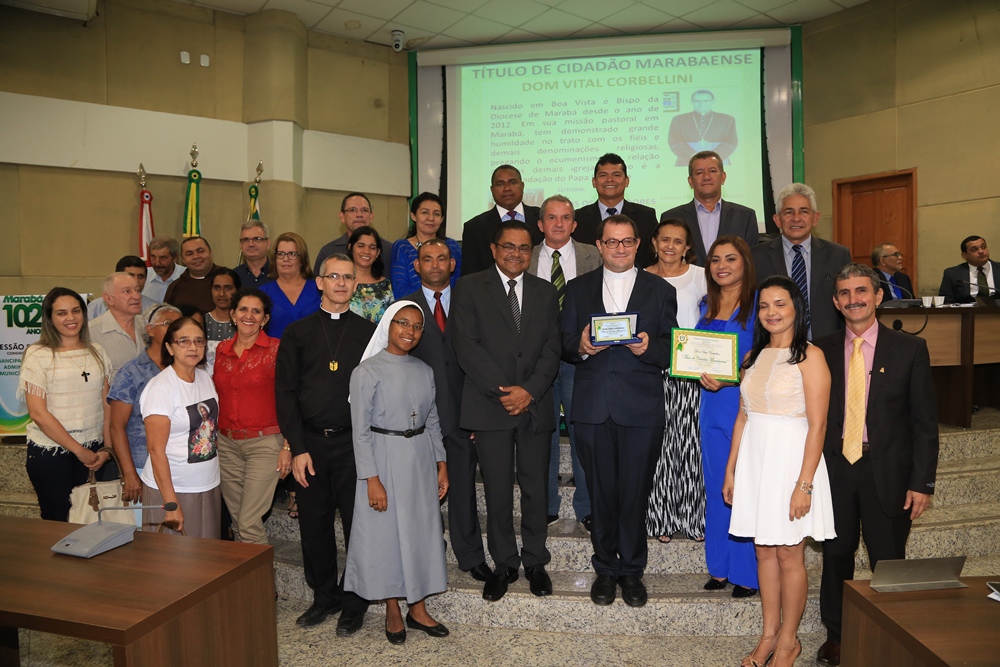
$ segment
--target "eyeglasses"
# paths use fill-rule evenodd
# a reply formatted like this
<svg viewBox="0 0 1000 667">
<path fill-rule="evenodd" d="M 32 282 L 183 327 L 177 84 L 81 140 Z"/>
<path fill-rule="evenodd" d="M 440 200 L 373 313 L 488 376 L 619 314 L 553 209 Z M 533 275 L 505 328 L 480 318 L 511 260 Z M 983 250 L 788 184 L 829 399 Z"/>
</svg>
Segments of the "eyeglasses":
<svg viewBox="0 0 1000 667">
<path fill-rule="evenodd" d="M 356 207 L 350 207 L 352 208 L 343 209 L 342 213 L 343 212 L 351 214 L 355 214 L 359 213 L 364 214 L 368 214 L 372 212 L 371 208 L 363 207 L 360 208 Z"/>
<path fill-rule="evenodd" d="M 897 251 L 893 253 L 889 253 L 883 256 L 887 257 L 894 257 L 898 258 L 902 257 L 902 253 L 899 251 Z"/>
<path fill-rule="evenodd" d="M 638 241 L 637 237 L 627 237 L 619 240 L 612 238 L 600 241 L 606 247 L 613 250 L 618 248 L 619 244 L 627 248 L 635 247 Z"/>
<path fill-rule="evenodd" d="M 530 254 L 532 250 L 532 246 L 527 244 L 517 245 L 510 243 L 507 243 L 496 246 L 502 249 L 505 254 L 511 254 L 516 252 L 525 255 Z"/>
<path fill-rule="evenodd" d="M 424 332 L 424 325 L 422 324 L 412 323 L 407 320 L 397 320 L 393 319 L 391 322 L 396 324 L 405 329 L 411 329 L 415 332 Z"/>
<path fill-rule="evenodd" d="M 268 237 L 256 237 L 248 237 L 240 238 L 240 244 L 248 244 L 252 242 L 255 243 L 261 243 L 268 240 Z"/>
<path fill-rule="evenodd" d="M 331 273 L 331 274 L 319 276 L 317 277 L 324 279 L 328 279 L 334 282 L 338 281 L 343 280 L 347 282 L 355 280 L 355 275 L 351 274 L 345 274 Z"/>
<path fill-rule="evenodd" d="M 200 348 L 206 347 L 207 343 L 206 338 L 197 338 L 193 339 L 189 338 L 181 338 L 173 341 L 172 344 L 184 349 L 190 348 L 193 345 Z"/>
<path fill-rule="evenodd" d="M 301 253 L 297 251 L 276 251 L 274 256 L 278 259 L 283 259 L 287 258 L 294 259 L 300 257 Z"/>
</svg>

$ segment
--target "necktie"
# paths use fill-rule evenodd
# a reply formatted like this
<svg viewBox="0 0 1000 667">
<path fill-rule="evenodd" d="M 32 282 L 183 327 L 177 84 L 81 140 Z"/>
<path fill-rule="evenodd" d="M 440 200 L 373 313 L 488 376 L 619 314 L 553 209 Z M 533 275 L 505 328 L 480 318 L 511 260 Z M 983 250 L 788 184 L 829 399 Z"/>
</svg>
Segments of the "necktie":
<svg viewBox="0 0 1000 667">
<path fill-rule="evenodd" d="M 792 273 L 791 277 L 798 287 L 803 297 L 805 305 L 805 316 L 807 328 L 809 328 L 810 324 L 809 292 L 806 268 L 801 245 L 796 244 L 792 246 L 794 254 L 792 265 Z"/>
<path fill-rule="evenodd" d="M 517 331 L 520 332 L 521 328 L 521 312 L 515 288 L 517 281 L 513 279 L 507 281 L 509 286 L 508 297 L 509 302 Z"/>
<path fill-rule="evenodd" d="M 438 326 L 443 333 L 444 333 L 447 319 L 441 301 L 441 292 L 435 292 L 434 296 L 435 298 L 435 305 L 433 313 Z"/>
<path fill-rule="evenodd" d="M 565 295 L 565 279 L 560 260 L 561 254 L 558 250 L 552 252 L 552 264 L 550 281 L 556 289 L 558 297 L 559 308 L 561 312 Z"/>
<path fill-rule="evenodd" d="M 894 276 L 890 275 L 889 279 L 892 289 L 893 295 L 895 299 L 901 299 L 903 298 L 901 290 Z"/>
<path fill-rule="evenodd" d="M 511 210 L 507 212 L 508 219 L 512 220 L 516 220 L 516 215 L 517 215 L 515 210 Z"/>
<path fill-rule="evenodd" d="M 617 209 L 613 207 L 607 209 L 607 216 L 609 217 L 617 214 Z"/>
<path fill-rule="evenodd" d="M 983 267 L 979 267 L 977 270 L 977 284 L 978 288 L 977 297 L 989 297 L 990 291 L 987 278 Z"/>
<path fill-rule="evenodd" d="M 848 373 L 847 399 L 843 445 L 843 455 L 852 466 L 862 456 L 862 446 L 866 412 L 866 390 L 865 363 L 861 346 L 864 341 L 861 337 L 856 337 L 853 341 L 854 349 L 850 358 Z"/>
</svg>

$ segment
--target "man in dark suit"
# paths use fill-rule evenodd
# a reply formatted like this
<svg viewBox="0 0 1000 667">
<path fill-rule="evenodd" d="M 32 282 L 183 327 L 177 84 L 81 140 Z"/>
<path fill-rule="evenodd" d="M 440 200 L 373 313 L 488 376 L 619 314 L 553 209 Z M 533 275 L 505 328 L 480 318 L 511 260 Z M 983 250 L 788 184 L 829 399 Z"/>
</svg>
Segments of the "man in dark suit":
<svg viewBox="0 0 1000 667">
<path fill-rule="evenodd" d="M 843 321 L 830 298 L 833 288 L 833 278 L 842 267 L 851 262 L 850 251 L 844 246 L 812 236 L 812 231 L 819 218 L 814 190 L 805 184 L 793 183 L 782 189 L 776 198 L 777 210 L 774 219 L 782 234 L 770 242 L 756 245 L 751 248 L 758 284 L 771 275 L 787 275 L 796 282 L 806 299 L 807 320 L 810 326 L 810 341 L 843 329 Z"/>
<path fill-rule="evenodd" d="M 882 303 L 897 299 L 915 299 L 911 279 L 903 271 L 903 255 L 892 243 L 883 243 L 874 247 L 871 254 L 872 262 L 880 281 L 882 296 Z"/>
<path fill-rule="evenodd" d="M 601 258 L 596 246 L 577 243 L 570 237 L 576 226 L 573 203 L 563 195 L 555 195 L 543 201 L 539 224 L 545 239 L 533 249 L 528 272 L 556 286 L 561 308 L 567 282 L 601 266 Z M 558 520 L 560 501 L 558 478 L 560 455 L 559 429 L 560 405 L 566 417 L 568 437 L 570 442 L 572 467 L 575 484 L 573 504 L 576 519 L 589 530 L 591 525 L 591 505 L 584 472 L 580 462 L 571 418 L 573 385 L 575 366 L 565 361 L 560 361 L 558 374 L 553 385 L 554 413 L 557 427 L 552 435 L 548 483 L 548 520 L 550 524 Z"/>
<path fill-rule="evenodd" d="M 984 298 L 995 298 L 997 294 L 997 286 L 996 279 L 1000 264 L 990 260 L 989 250 L 984 239 L 979 236 L 969 236 L 961 242 L 961 251 L 964 263 L 945 270 L 939 290 L 939 295 L 945 297 L 946 303 L 970 303 L 977 300 L 980 296 Z"/>
<path fill-rule="evenodd" d="M 600 238 L 598 230 L 602 221 L 612 215 L 620 214 L 628 216 L 635 224 L 638 238 L 642 240 L 637 257 L 636 265 L 643 268 L 656 262 L 655 253 L 652 249 L 651 238 L 657 223 L 655 210 L 647 206 L 624 200 L 625 190 L 629 184 L 626 165 L 621 157 L 613 153 L 607 153 L 599 158 L 595 168 L 592 183 L 598 194 L 598 200 L 576 210 L 575 216 L 577 227 L 572 235 L 574 240 L 581 244 L 592 245 Z"/>
<path fill-rule="evenodd" d="M 464 223 L 462 235 L 462 275 L 466 276 L 494 267 L 492 247 L 494 233 L 500 223 L 506 220 L 517 220 L 525 223 L 529 232 L 532 245 L 537 245 L 542 240 L 542 235 L 537 226 L 540 208 L 523 204 L 524 183 L 518 168 L 505 164 L 496 168 L 491 177 L 491 193 L 496 205 Z"/>
<path fill-rule="evenodd" d="M 530 233 L 522 221 L 508 220 L 498 224 L 493 238 L 494 267 L 460 279 L 456 285 L 453 315 L 455 329 L 454 344 L 459 364 L 466 375 L 463 389 L 460 424 L 465 429 L 473 432 L 485 489 L 487 512 L 487 544 L 496 568 L 484 586 L 483 598 L 495 602 L 505 595 L 509 583 L 517 579 L 519 565 L 523 563 L 532 594 L 541 596 L 552 594 L 552 583 L 544 568 L 551 558 L 545 544 L 547 534 L 546 495 L 551 431 L 555 428 L 551 387 L 559 366 L 558 298 L 554 286 L 526 272 L 532 249 Z M 521 494 L 521 522 L 522 552 L 518 553 L 513 522 L 513 490 L 515 467 Z"/>
<path fill-rule="evenodd" d="M 691 241 L 697 257 L 695 263 L 700 266 L 706 266 L 707 251 L 718 237 L 732 235 L 742 237 L 752 249 L 757 244 L 759 233 L 755 210 L 736 203 L 722 200 L 722 189 L 727 177 L 721 156 L 713 151 L 701 151 L 692 156 L 688 164 L 688 182 L 695 195 L 691 202 L 668 210 L 661 215 L 660 220 L 679 219 L 685 221 L 691 230 Z"/>
<path fill-rule="evenodd" d="M 448 493 L 448 525 L 452 548 L 461 569 L 468 572 L 475 579 L 485 582 L 491 573 L 486 563 L 476 500 L 475 473 L 478 461 L 470 432 L 460 427 L 459 421 L 465 376 L 459 365 L 453 346 L 454 325 L 449 318 L 452 295 L 450 280 L 456 264 L 447 244 L 441 239 L 434 238 L 420 245 L 414 267 L 421 280 L 421 288 L 405 298 L 418 304 L 424 312 L 424 333 L 420 343 L 410 354 L 429 365 L 434 372 L 437 411 L 447 456 L 450 487 Z"/>
<path fill-rule="evenodd" d="M 349 401 L 349 380 L 375 330 L 371 322 L 349 311 L 350 300 L 356 286 L 354 263 L 346 255 L 336 254 L 326 260 L 316 281 L 321 293 L 321 310 L 291 324 L 284 331 L 276 362 L 275 391 L 278 423 L 293 455 L 293 474 L 300 487 L 297 496 L 305 578 L 314 594 L 314 603 L 295 622 L 304 627 L 320 624 L 330 615 L 342 610 L 337 626 L 337 635 L 351 635 L 361 628 L 368 603 L 353 592 L 345 592 L 338 578 L 337 549 L 334 527 L 334 515 L 339 512 L 343 528 L 345 552 L 349 545 L 357 483 Z"/>
<path fill-rule="evenodd" d="M 715 100 L 714 94 L 708 89 L 698 89 L 692 95 L 691 100 L 693 111 L 675 116 L 670 123 L 667 141 L 670 149 L 677 157 L 674 166 L 683 166 L 695 152 L 705 150 L 714 150 L 721 156 L 725 163 L 730 164 L 729 158 L 738 146 L 737 128 L 734 116 L 713 111 Z"/>
<path fill-rule="evenodd" d="M 576 365 L 572 415 L 579 451 L 591 495 L 593 566 L 598 575 L 591 589 L 591 599 L 597 605 L 609 605 L 615 600 L 616 586 L 621 584 L 623 600 L 630 606 L 643 606 L 648 598 L 642 578 L 647 561 L 646 506 L 665 427 L 662 371 L 669 366 L 671 329 L 676 326 L 676 291 L 668 282 L 634 266 L 637 248 L 641 243 L 632 220 L 617 214 L 602 222 L 598 247 L 605 265 L 568 283 L 560 323 L 564 359 Z M 591 338 L 591 316 L 598 313 L 638 313 L 635 335 L 639 342 L 595 347 Z"/>
<path fill-rule="evenodd" d="M 892 330 L 877 322 L 876 309 L 882 298 L 878 276 L 871 268 L 851 262 L 837 273 L 833 301 L 846 320 L 847 331 L 834 333 L 818 341 L 831 372 L 831 389 L 824 452 L 831 488 L 837 538 L 823 542 L 823 569 L 820 600 L 821 615 L 829 636 L 816 657 L 822 664 L 839 665 L 843 583 L 853 578 L 855 557 L 862 529 L 872 570 L 881 559 L 905 559 L 905 546 L 912 522 L 924 512 L 934 491 L 939 442 L 936 400 L 925 339 Z"/>
</svg>

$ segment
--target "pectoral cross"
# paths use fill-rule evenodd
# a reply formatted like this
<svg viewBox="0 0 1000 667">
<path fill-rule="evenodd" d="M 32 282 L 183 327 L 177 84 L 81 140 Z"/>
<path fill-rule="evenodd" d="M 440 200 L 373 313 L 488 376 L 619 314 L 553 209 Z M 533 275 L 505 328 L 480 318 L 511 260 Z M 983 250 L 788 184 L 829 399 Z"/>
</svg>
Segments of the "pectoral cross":
<svg viewBox="0 0 1000 667">
<path fill-rule="evenodd" d="M 83 377 L 85 381 L 85 382 L 89 382 L 89 377 L 90 373 L 85 370 L 81 372 L 81 377 Z"/>
<path fill-rule="evenodd" d="M 418 415 L 414 409 L 411 414 L 411 418 L 412 428 L 416 430 L 416 419 Z"/>
<path fill-rule="evenodd" d="M 329 365 L 330 371 L 334 372 L 338 370 L 339 365 L 337 361 L 331 361 Z"/>
</svg>

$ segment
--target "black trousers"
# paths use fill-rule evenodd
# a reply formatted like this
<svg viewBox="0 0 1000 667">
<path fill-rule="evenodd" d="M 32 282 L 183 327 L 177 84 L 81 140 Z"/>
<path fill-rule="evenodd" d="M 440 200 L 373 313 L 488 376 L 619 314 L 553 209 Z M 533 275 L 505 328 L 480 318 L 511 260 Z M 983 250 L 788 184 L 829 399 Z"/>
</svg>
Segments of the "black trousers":
<svg viewBox="0 0 1000 667">
<path fill-rule="evenodd" d="M 306 472 L 308 487 L 299 486 L 297 496 L 305 578 L 314 593 L 314 601 L 325 606 L 342 605 L 345 612 L 365 612 L 369 603 L 352 592 L 343 591 L 342 578 L 338 578 L 337 548 L 334 525 L 336 511 L 340 513 L 345 541 L 345 553 L 348 549 L 354 509 L 357 478 L 352 439 L 350 432 L 335 438 L 327 438 L 307 432 L 304 437 L 306 448 L 312 459 L 315 475 L 311 476 Z"/>
<path fill-rule="evenodd" d="M 87 482 L 89 471 L 75 455 L 60 447 L 56 449 L 43 448 L 28 440 L 27 446 L 26 471 L 37 495 L 42 520 L 67 521 L 71 506 L 70 495 L 73 488 Z M 104 446 L 99 441 L 82 444 L 93 452 Z M 98 470 L 95 475 L 100 481 L 102 470 Z"/>
<path fill-rule="evenodd" d="M 587 486 L 590 493 L 592 522 L 591 537 L 594 553 L 592 564 L 598 574 L 615 576 L 631 575 L 642 576 L 647 563 L 648 551 L 645 517 L 656 464 L 662 445 L 663 425 L 647 427 L 619 426 L 610 419 L 602 424 L 589 424 L 574 422 L 578 453 L 586 475 Z"/>
<path fill-rule="evenodd" d="M 881 559 L 905 559 L 905 546 L 912 523 L 907 512 L 894 516 L 887 515 L 878 499 L 870 455 L 866 454 L 853 465 L 838 454 L 830 463 L 832 500 L 837 538 L 823 542 L 823 567 L 820 597 L 821 618 L 826 627 L 829 639 L 840 642 L 841 630 L 844 582 L 854 578 L 856 552 L 863 533 L 872 571 Z M 898 509 L 902 511 L 902 500 Z"/>
<path fill-rule="evenodd" d="M 444 439 L 444 446 L 446 451 L 449 481 L 448 502 L 448 525 L 452 548 L 461 569 L 467 571 L 486 561 L 476 501 L 475 472 L 478 462 L 475 446 L 469 432 L 456 427 Z"/>
<path fill-rule="evenodd" d="M 487 543 L 490 554 L 495 564 L 516 568 L 522 563 L 526 568 L 547 564 L 551 557 L 545 545 L 547 534 L 547 487 L 551 432 L 535 433 L 533 421 L 529 413 L 523 413 L 516 428 L 498 431 L 476 431 L 475 445 L 484 482 L 487 511 Z M 521 494 L 521 519 L 522 553 L 518 554 L 513 521 L 513 490 L 515 465 Z"/>
</svg>

